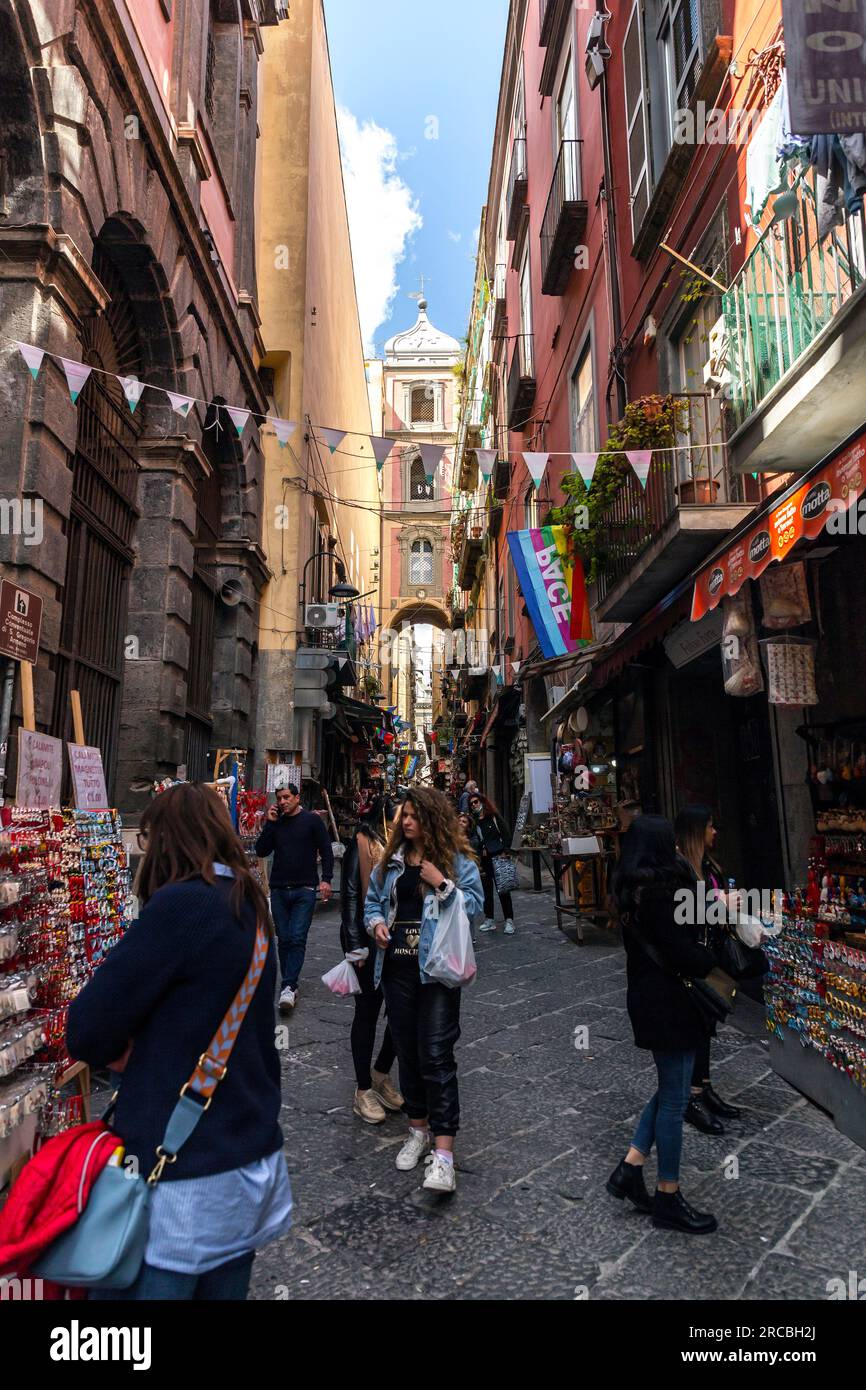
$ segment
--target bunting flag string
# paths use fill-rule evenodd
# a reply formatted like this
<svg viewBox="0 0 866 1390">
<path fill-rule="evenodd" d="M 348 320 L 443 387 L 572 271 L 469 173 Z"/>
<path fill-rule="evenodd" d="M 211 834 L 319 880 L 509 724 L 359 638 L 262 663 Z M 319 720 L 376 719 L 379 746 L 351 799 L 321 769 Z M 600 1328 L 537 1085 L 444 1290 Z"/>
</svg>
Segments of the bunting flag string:
<svg viewBox="0 0 866 1390">
<path fill-rule="evenodd" d="M 540 488 L 550 455 L 545 452 L 524 452 L 523 457 L 531 476 L 536 490 Z"/>
<path fill-rule="evenodd" d="M 38 379 L 45 356 L 56 359 L 63 369 L 72 402 L 76 403 L 91 373 L 114 377 L 119 383 L 131 412 L 135 411 L 145 390 L 162 392 L 177 415 L 186 421 L 194 405 L 210 406 L 210 402 L 127 376 L 122 376 L 19 340 L 5 339 L 19 352 L 34 380 Z M 331 455 L 339 453 L 366 460 L 367 455 L 348 450 L 339 447 L 347 437 L 369 438 L 377 470 L 381 471 L 398 442 L 392 438 L 315 425 L 308 421 L 307 425 L 327 446 Z M 535 485 L 539 489 L 551 457 L 569 457 L 587 488 L 591 488 L 599 459 L 607 450 L 595 452 L 552 451 L 521 453 Z M 285 448 L 298 427 L 297 423 L 269 415 L 260 416 L 248 407 L 225 405 L 239 438 L 252 415 L 255 425 L 271 425 L 281 448 Z M 646 488 L 653 454 L 698 452 L 720 447 L 722 440 L 707 443 L 664 446 L 648 450 L 624 451 L 642 487 Z M 443 486 L 447 485 L 451 461 L 444 446 L 423 443 L 418 445 L 428 482 L 432 483 L 440 467 Z M 497 449 L 474 449 L 483 482 L 489 483 L 498 454 Z"/>
</svg>

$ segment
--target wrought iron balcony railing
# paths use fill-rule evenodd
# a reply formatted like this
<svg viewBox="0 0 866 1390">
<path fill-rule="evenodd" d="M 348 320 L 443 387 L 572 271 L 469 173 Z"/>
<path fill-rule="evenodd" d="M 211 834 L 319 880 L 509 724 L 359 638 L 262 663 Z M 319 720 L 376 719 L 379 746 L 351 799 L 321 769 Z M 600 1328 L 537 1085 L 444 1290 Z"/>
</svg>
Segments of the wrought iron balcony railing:
<svg viewBox="0 0 866 1390">
<path fill-rule="evenodd" d="M 734 425 L 742 424 L 800 359 L 866 279 L 866 229 L 862 204 L 825 238 L 819 241 L 814 173 L 800 182 L 797 211 L 793 218 L 769 226 L 723 298 Z"/>
<path fill-rule="evenodd" d="M 526 138 L 521 136 L 515 138 L 512 145 L 507 202 L 507 221 L 506 232 L 509 242 L 516 239 L 526 202 L 528 189 L 528 171 Z"/>
<path fill-rule="evenodd" d="M 570 139 L 562 141 L 554 170 L 541 229 L 542 292 L 546 295 L 563 295 L 575 263 L 577 245 L 587 229 L 588 205 L 582 196 L 581 174 L 582 140 Z"/>
<path fill-rule="evenodd" d="M 508 425 L 511 430 L 522 430 L 528 422 L 535 399 L 536 385 L 533 338 L 530 333 L 516 336 L 514 344 L 508 378 Z"/>
</svg>

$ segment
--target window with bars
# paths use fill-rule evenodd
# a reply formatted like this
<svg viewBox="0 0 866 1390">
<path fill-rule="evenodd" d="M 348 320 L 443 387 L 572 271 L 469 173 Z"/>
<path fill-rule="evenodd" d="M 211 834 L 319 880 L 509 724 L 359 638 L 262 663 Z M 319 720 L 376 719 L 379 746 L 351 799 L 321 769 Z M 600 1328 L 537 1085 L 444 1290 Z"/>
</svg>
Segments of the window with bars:
<svg viewBox="0 0 866 1390">
<path fill-rule="evenodd" d="M 433 546 L 431 542 L 426 540 L 419 540 L 412 543 L 410 551 L 409 572 L 410 583 L 414 585 L 431 584 L 433 580 Z"/>
<path fill-rule="evenodd" d="M 204 101 L 205 108 L 208 118 L 213 122 L 215 109 L 215 81 L 216 59 L 216 47 L 212 14 L 209 20 L 207 40 L 205 68 Z"/>
<path fill-rule="evenodd" d="M 411 424 L 426 423 L 433 424 L 435 420 L 435 388 L 429 384 L 412 388 L 410 399 Z"/>
<path fill-rule="evenodd" d="M 419 501 L 434 501 L 435 489 L 434 484 L 429 481 L 426 474 L 423 462 L 420 458 L 415 458 L 410 465 L 410 473 L 409 488 L 410 500 Z"/>
</svg>

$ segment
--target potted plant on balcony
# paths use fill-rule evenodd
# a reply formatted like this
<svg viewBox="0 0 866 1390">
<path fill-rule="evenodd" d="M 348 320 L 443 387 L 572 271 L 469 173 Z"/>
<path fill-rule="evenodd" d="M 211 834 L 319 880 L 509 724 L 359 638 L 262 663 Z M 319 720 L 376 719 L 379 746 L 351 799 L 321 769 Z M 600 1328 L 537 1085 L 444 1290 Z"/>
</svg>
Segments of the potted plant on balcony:
<svg viewBox="0 0 866 1390">
<path fill-rule="evenodd" d="M 694 476 L 677 484 L 677 489 L 680 505 L 690 505 L 694 504 L 705 505 L 712 504 L 716 502 L 720 486 L 719 480 L 708 477 L 702 479 Z M 709 460 L 706 468 L 709 473 Z"/>
<path fill-rule="evenodd" d="M 687 425 L 686 404 L 674 396 L 650 395 L 629 403 L 622 420 L 610 429 L 607 443 L 599 456 L 591 487 L 588 491 L 578 473 L 568 474 L 561 481 L 565 499 L 562 506 L 552 509 L 551 522 L 565 525 L 571 548 L 582 557 L 589 584 L 597 579 L 618 533 L 631 532 L 643 514 L 637 507 L 645 505 L 645 493 L 636 498 L 635 516 L 622 523 L 611 518 L 616 497 L 634 476 L 625 452 L 644 450 L 665 450 L 654 456 L 652 467 L 655 475 L 669 473 L 673 466 L 671 450 Z"/>
</svg>

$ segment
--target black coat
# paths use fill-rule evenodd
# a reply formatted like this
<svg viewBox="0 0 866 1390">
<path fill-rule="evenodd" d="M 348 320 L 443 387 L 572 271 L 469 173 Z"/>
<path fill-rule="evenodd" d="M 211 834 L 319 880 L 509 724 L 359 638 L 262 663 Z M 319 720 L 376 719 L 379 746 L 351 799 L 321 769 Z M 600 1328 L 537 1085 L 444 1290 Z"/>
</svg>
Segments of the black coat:
<svg viewBox="0 0 866 1390">
<path fill-rule="evenodd" d="M 677 974 L 699 978 L 705 977 L 715 964 L 710 952 L 694 940 L 693 929 L 676 921 L 674 887 L 653 886 L 643 890 L 636 913 L 627 915 L 623 923 L 623 935 L 627 956 L 627 1007 L 637 1047 L 656 1051 L 693 1051 L 706 1040 L 707 1032 L 685 986 L 676 978 Z M 639 935 L 654 947 L 666 968 L 660 968 L 640 945 Z"/>
<path fill-rule="evenodd" d="M 364 926 L 364 915 L 365 897 L 361 890 L 360 863 L 358 849 L 358 834 L 366 834 L 371 841 L 377 840 L 375 836 L 364 829 L 358 829 L 343 857 L 341 869 L 341 910 L 340 941 L 344 952 L 372 947 Z"/>
</svg>

